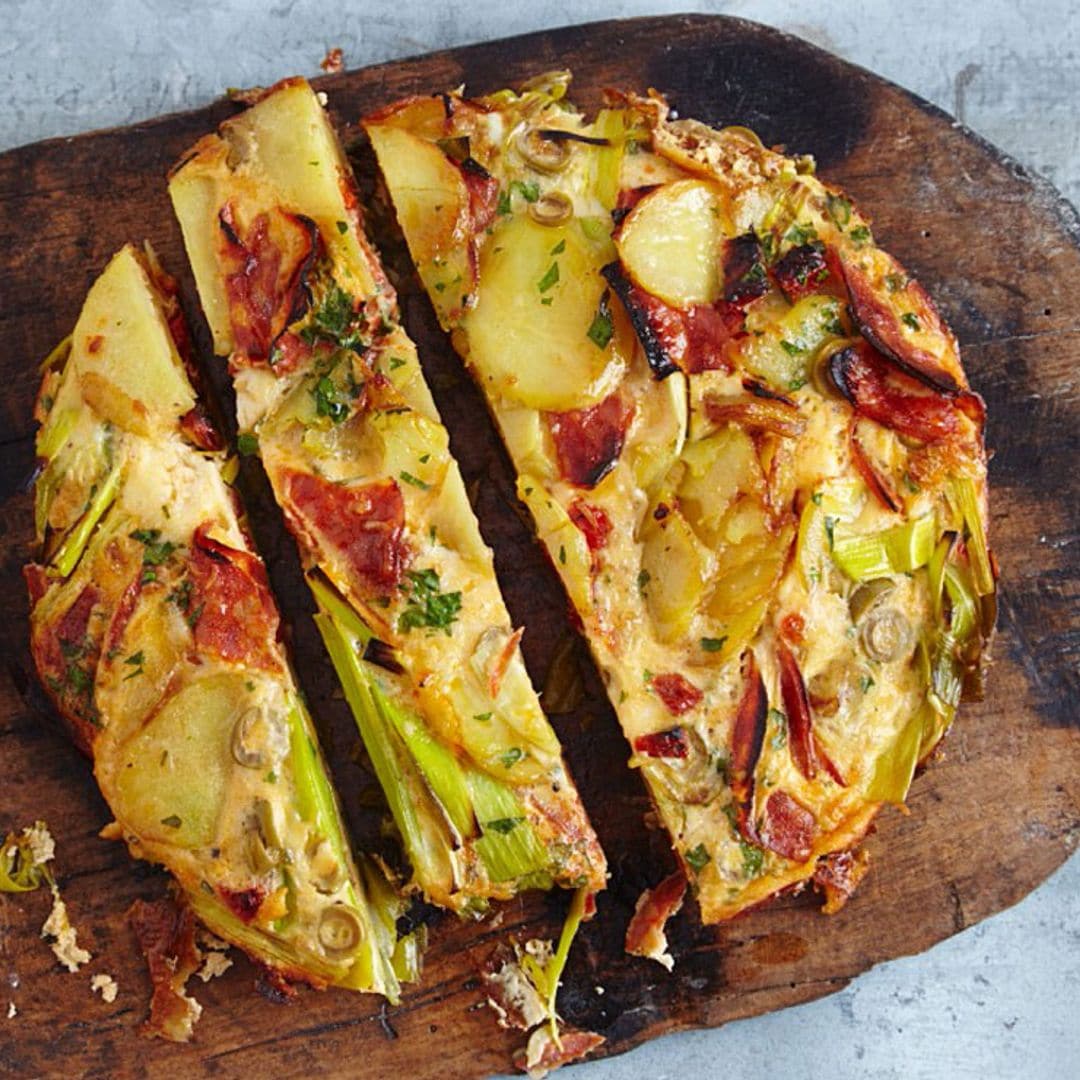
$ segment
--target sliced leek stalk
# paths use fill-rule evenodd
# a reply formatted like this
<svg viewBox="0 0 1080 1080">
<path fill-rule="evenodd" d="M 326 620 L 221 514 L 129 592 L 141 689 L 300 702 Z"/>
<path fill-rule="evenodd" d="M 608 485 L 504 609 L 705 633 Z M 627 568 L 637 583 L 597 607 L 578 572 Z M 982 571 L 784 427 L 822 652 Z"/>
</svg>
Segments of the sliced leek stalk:
<svg viewBox="0 0 1080 1080">
<path fill-rule="evenodd" d="M 95 776 L 116 820 L 108 834 L 124 840 L 134 855 L 165 865 L 206 927 L 287 978 L 378 993 L 397 1001 L 403 976 L 397 970 L 395 921 L 405 905 L 372 865 L 355 865 L 314 729 L 277 634 L 279 615 L 224 474 L 225 454 L 209 450 L 190 422 L 196 403 L 171 326 L 180 316 L 175 286 L 159 267 L 152 251 L 124 247 L 90 289 L 67 350 L 45 366 L 49 408 L 37 441 L 47 477 L 54 462 L 71 465 L 40 494 L 42 519 L 52 532 L 74 517 L 60 541 L 30 567 L 32 650 L 43 684 L 94 763 Z M 352 929 L 329 938 L 323 927 L 334 917 Z M 73 516 L 61 504 L 86 508 Z"/>
<path fill-rule="evenodd" d="M 233 371 L 241 436 L 255 446 L 297 541 L 318 608 L 317 623 L 396 824 L 412 874 L 411 885 L 430 901 L 469 916 L 529 888 L 604 886 L 604 858 L 528 676 L 456 463 L 420 367 L 415 348 L 398 323 L 397 299 L 362 231 L 352 176 L 319 100 L 305 80 L 284 81 L 185 155 L 170 179 L 170 190 L 216 347 Z M 420 271 L 445 322 L 487 303 L 474 295 L 475 260 L 455 243 L 479 213 L 495 214 L 492 179 L 470 158 L 449 155 L 398 125 L 381 131 L 381 148 L 410 166 L 394 180 L 407 204 L 426 215 L 430 192 L 439 192 L 439 209 L 414 239 Z M 567 349 L 567 386 L 549 388 L 548 401 L 557 404 L 583 384 L 602 397 L 624 363 L 614 346 L 604 351 L 584 338 Z M 543 277 L 553 245 L 591 266 L 605 250 L 603 242 L 521 217 L 535 251 L 528 272 Z M 551 282 L 552 311 L 572 307 L 585 322 L 593 317 L 603 288 L 579 297 Z"/>
</svg>

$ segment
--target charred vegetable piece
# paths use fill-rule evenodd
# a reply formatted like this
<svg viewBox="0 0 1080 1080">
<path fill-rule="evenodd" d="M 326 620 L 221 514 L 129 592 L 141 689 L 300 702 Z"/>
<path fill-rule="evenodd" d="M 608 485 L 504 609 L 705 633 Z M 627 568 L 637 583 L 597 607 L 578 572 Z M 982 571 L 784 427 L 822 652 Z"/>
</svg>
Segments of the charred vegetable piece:
<svg viewBox="0 0 1080 1080">
<path fill-rule="evenodd" d="M 739 831 L 750 843 L 758 843 L 757 832 L 752 813 L 755 783 L 755 772 L 764 742 L 768 707 L 767 694 L 753 651 L 747 650 L 742 659 L 744 687 L 732 728 L 729 772 L 732 793 L 735 801 Z"/>
<path fill-rule="evenodd" d="M 724 254 L 724 300 L 737 305 L 744 305 L 764 295 L 768 290 L 769 284 L 761 241 L 755 232 L 751 231 L 727 241 Z"/>
<path fill-rule="evenodd" d="M 688 345 L 680 314 L 652 297 L 627 277 L 618 263 L 612 263 L 603 267 L 601 272 L 626 310 L 655 377 L 662 379 L 680 369 L 675 356 L 684 356 Z"/>
<path fill-rule="evenodd" d="M 830 271 L 824 253 L 819 245 L 811 244 L 803 244 L 791 248 L 779 259 L 772 269 L 773 275 L 786 296 L 793 303 L 806 296 L 817 292 L 829 277 Z"/>
</svg>

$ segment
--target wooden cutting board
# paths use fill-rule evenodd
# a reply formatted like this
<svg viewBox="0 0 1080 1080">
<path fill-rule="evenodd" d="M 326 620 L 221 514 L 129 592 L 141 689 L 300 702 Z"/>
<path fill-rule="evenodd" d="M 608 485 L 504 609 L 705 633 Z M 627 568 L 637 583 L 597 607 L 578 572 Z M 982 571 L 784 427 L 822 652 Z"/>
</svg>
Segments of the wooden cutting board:
<svg viewBox="0 0 1080 1080">
<path fill-rule="evenodd" d="M 557 66 L 575 70 L 575 100 L 592 109 L 605 86 L 658 87 L 684 116 L 754 127 L 766 141 L 816 155 L 822 175 L 845 188 L 875 220 L 875 235 L 928 286 L 959 335 L 971 381 L 989 403 L 993 540 L 1003 568 L 1000 625 L 986 703 L 964 707 L 941 760 L 913 784 L 909 816 L 886 811 L 868 844 L 875 867 L 853 902 L 835 918 L 820 916 L 813 895 L 786 900 L 714 930 L 698 926 L 692 904 L 671 925 L 676 972 L 622 954 L 622 938 L 636 896 L 672 868 L 664 842 L 645 827 L 646 800 L 592 665 L 578 646 L 586 696 L 578 709 L 554 720 L 611 863 L 612 883 L 574 950 L 560 1003 L 567 1022 L 605 1034 L 609 1054 L 678 1028 L 719 1024 L 831 993 L 878 961 L 918 951 L 1019 900 L 1064 860 L 1080 834 L 1080 621 L 1077 616 L 1080 319 L 1074 301 L 1080 277 L 1080 222 L 1061 197 L 925 101 L 791 37 L 750 23 L 719 17 L 672 17 L 596 24 L 459 49 L 318 80 L 349 139 L 361 114 L 401 96 L 457 86 L 483 93 Z M 175 1046 L 139 1037 L 150 988 L 124 915 L 134 898 L 162 896 L 166 878 L 96 835 L 110 817 L 86 766 L 35 693 L 27 647 L 27 602 L 19 574 L 31 544 L 32 403 L 39 359 L 72 327 L 88 285 L 123 241 L 149 237 L 184 284 L 189 314 L 198 311 L 162 177 L 181 151 L 231 112 L 225 103 L 135 126 L 25 147 L 0 156 L 0 499 L 0 647 L 0 832 L 44 817 L 58 839 L 57 871 L 71 916 L 95 961 L 76 976 L 62 972 L 37 934 L 50 906 L 45 892 L 0 898 L 0 1014 L 13 999 L 20 1014 L 0 1024 L 0 1070 L 25 1075 L 380 1075 L 470 1077 L 506 1070 L 520 1035 L 501 1031 L 482 1001 L 473 971 L 499 939 L 556 933 L 566 896 L 536 896 L 505 906 L 491 922 L 467 925 L 434 914 L 425 977 L 396 1008 L 348 992 L 301 992 L 289 1006 L 275 1005 L 253 990 L 257 973 L 242 957 L 223 977 L 194 990 L 206 1011 L 191 1045 Z M 496 562 L 515 622 L 526 626 L 525 656 L 538 685 L 569 626 L 560 587 L 515 509 L 511 474 L 478 395 L 464 378 L 419 291 L 404 276 L 401 297 Z M 294 552 L 266 504 L 256 465 L 247 464 L 244 483 L 283 604 L 293 617 L 295 650 L 357 835 L 374 836 L 369 777 L 355 761 L 356 734 L 332 691 L 298 580 Z M 113 1005 L 89 994 L 90 973 L 114 974 L 121 990 Z"/>
</svg>

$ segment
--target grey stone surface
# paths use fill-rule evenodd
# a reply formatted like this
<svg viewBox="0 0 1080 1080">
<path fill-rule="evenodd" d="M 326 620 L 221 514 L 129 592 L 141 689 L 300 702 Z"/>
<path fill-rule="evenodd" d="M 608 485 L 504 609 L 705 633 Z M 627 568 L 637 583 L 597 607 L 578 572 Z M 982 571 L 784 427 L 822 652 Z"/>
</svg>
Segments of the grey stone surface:
<svg viewBox="0 0 1080 1080">
<path fill-rule="evenodd" d="M 744 0 L 723 4 L 578 0 L 477 0 L 457 5 L 408 0 L 355 2 L 223 0 L 99 0 L 89 3 L 42 0 L 0 0 L 0 149 L 205 104 L 231 85 L 263 84 L 289 73 L 315 74 L 327 47 L 341 46 L 351 67 L 536 29 L 611 17 L 696 10 L 733 14 L 776 25 L 884 75 L 938 104 L 1054 183 L 1074 202 L 1080 201 L 1080 4 L 1074 0 L 981 1 L 909 0 L 907 4 L 820 0 L 812 6 L 774 0 Z M 882 965 L 830 998 L 721 1029 L 667 1036 L 620 1058 L 578 1066 L 565 1075 L 590 1080 L 783 1077 L 799 1078 L 1080 1077 L 1080 859 L 1076 857 L 1022 903 L 923 954 Z"/>
</svg>

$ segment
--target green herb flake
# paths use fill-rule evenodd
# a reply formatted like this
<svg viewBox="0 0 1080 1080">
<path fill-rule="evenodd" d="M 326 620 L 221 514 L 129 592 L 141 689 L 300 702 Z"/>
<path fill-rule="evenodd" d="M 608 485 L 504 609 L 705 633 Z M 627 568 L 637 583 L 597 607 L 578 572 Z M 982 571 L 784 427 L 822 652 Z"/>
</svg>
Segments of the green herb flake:
<svg viewBox="0 0 1080 1080">
<path fill-rule="evenodd" d="M 426 628 L 432 630 L 442 630 L 449 636 L 451 632 L 450 627 L 459 615 L 462 605 L 461 592 L 440 592 L 440 580 L 436 570 L 430 569 L 406 572 L 411 586 L 402 588 L 410 594 L 407 604 L 398 619 L 398 631 L 405 633 L 417 628 Z"/>
<path fill-rule="evenodd" d="M 490 711 L 483 713 L 473 715 L 473 720 L 480 722 L 489 722 L 494 714 Z"/>
<path fill-rule="evenodd" d="M 566 551 L 564 545 L 560 545 L 558 555 L 559 560 L 560 564 L 565 565 L 566 563 Z"/>
<path fill-rule="evenodd" d="M 246 457 L 258 455 L 259 450 L 259 441 L 257 435 L 250 433 L 243 433 L 237 436 L 237 449 L 240 455 Z"/>
<path fill-rule="evenodd" d="M 177 815 L 174 814 L 162 819 L 160 823 L 170 828 L 179 829 L 182 825 L 182 819 Z"/>
<path fill-rule="evenodd" d="M 349 406 L 341 397 L 341 392 L 328 375 L 323 375 L 317 381 L 312 393 L 315 399 L 317 415 L 328 417 L 335 423 L 342 423 L 349 416 Z"/>
<path fill-rule="evenodd" d="M 857 243 L 864 243 L 870 239 L 870 231 L 868 227 L 864 226 L 858 226 L 850 231 L 849 236 Z"/>
<path fill-rule="evenodd" d="M 506 190 L 501 190 L 498 197 L 497 206 L 497 213 L 502 216 L 508 216 L 512 213 L 510 192 Z"/>
<path fill-rule="evenodd" d="M 646 589 L 651 580 L 651 576 L 648 570 L 642 569 L 637 576 L 637 587 L 640 594 L 644 595 Z"/>
<path fill-rule="evenodd" d="M 912 330 L 917 332 L 921 329 L 921 325 L 917 316 L 910 312 L 906 312 L 901 315 L 901 321 Z"/>
<path fill-rule="evenodd" d="M 789 229 L 784 238 L 785 241 L 795 246 L 800 246 L 808 244 L 817 239 L 817 234 L 816 230 L 812 224 L 805 224 L 795 223 Z"/>
<path fill-rule="evenodd" d="M 389 358 L 388 363 L 389 370 L 396 370 L 406 364 L 407 362 L 403 357 L 394 356 Z"/>
<path fill-rule="evenodd" d="M 710 653 L 715 653 L 721 651 L 727 640 L 727 635 L 719 638 L 706 637 L 700 638 L 700 646 L 703 651 Z"/>
<path fill-rule="evenodd" d="M 775 730 L 771 740 L 771 744 L 774 749 L 780 749 L 786 744 L 787 738 L 787 716 L 782 712 L 774 708 L 769 708 L 767 718 L 774 726 Z"/>
<path fill-rule="evenodd" d="M 525 820 L 524 816 L 496 819 L 486 822 L 483 826 L 485 830 L 491 830 L 501 835 L 507 835 L 515 828 Z"/>
<path fill-rule="evenodd" d="M 834 223 L 842 230 L 847 226 L 850 221 L 852 209 L 852 203 L 844 197 L 831 193 L 827 193 L 827 210 Z"/>
<path fill-rule="evenodd" d="M 684 860 L 696 873 L 700 873 L 705 866 L 711 861 L 711 856 L 703 843 L 699 843 L 697 846 L 684 852 Z"/>
<path fill-rule="evenodd" d="M 535 181 L 511 181 L 510 188 L 511 192 L 517 191 L 527 203 L 534 203 L 540 198 L 540 193 L 539 184 Z"/>
<path fill-rule="evenodd" d="M 886 275 L 885 280 L 886 288 L 889 293 L 895 293 L 905 288 L 907 284 L 907 279 L 905 275 L 901 273 L 894 272 Z"/>
<path fill-rule="evenodd" d="M 764 853 L 762 849 L 748 843 L 744 840 L 740 840 L 740 850 L 742 855 L 744 874 L 751 879 L 760 875 L 763 869 L 764 861 Z"/>
<path fill-rule="evenodd" d="M 430 489 L 431 485 L 406 471 L 402 470 L 399 474 L 401 480 L 421 490 L 426 491 Z"/>
<path fill-rule="evenodd" d="M 789 356 L 798 356 L 805 352 L 805 349 L 801 346 L 785 339 L 783 339 L 779 342 L 782 348 Z"/>
<path fill-rule="evenodd" d="M 565 239 L 561 239 L 551 250 L 550 255 L 558 255 L 564 252 L 566 247 Z"/>
<path fill-rule="evenodd" d="M 545 293 L 550 290 L 553 286 L 559 282 L 560 278 L 559 263 L 553 262 L 538 283 L 537 288 L 540 293 Z"/>
<path fill-rule="evenodd" d="M 823 492 L 818 491 L 811 494 L 811 500 L 816 506 L 821 506 L 823 498 Z"/>
<path fill-rule="evenodd" d="M 348 230 L 348 226 L 347 222 L 342 220 L 336 221 L 336 225 L 338 232 L 342 235 L 346 234 Z"/>
<path fill-rule="evenodd" d="M 169 541 L 161 541 L 159 529 L 139 529 L 129 533 L 131 537 L 144 545 L 143 560 L 143 566 L 157 566 L 163 564 L 172 554 L 177 549 L 177 545 Z M 149 579 L 155 580 L 156 576 Z"/>
<path fill-rule="evenodd" d="M 520 747 L 512 747 L 499 757 L 501 764 L 507 769 L 511 768 L 525 756 L 525 752 Z"/>
<path fill-rule="evenodd" d="M 124 676 L 123 681 L 127 681 L 144 673 L 144 652 L 140 650 L 123 659 L 124 664 L 133 668 L 131 672 Z"/>
<path fill-rule="evenodd" d="M 865 695 L 875 684 L 874 679 L 868 675 L 863 675 L 860 679 L 860 689 Z"/>
<path fill-rule="evenodd" d="M 273 770 L 268 771 L 264 778 L 267 783 L 274 784 L 277 782 L 277 773 Z"/>
<path fill-rule="evenodd" d="M 609 294 L 606 290 L 600 301 L 598 309 L 587 331 L 587 336 L 597 348 L 604 350 L 610 342 L 613 335 L 613 325 L 609 307 Z"/>
</svg>

